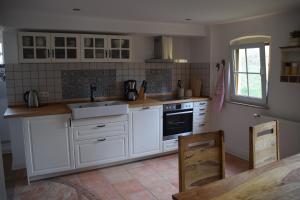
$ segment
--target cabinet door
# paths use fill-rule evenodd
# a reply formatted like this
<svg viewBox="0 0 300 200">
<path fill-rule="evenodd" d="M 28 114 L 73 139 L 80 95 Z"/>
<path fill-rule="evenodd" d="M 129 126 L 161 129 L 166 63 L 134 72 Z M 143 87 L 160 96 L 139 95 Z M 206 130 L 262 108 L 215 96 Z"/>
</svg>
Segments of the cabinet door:
<svg viewBox="0 0 300 200">
<path fill-rule="evenodd" d="M 80 61 L 80 35 L 74 34 L 52 33 L 54 34 L 51 34 L 51 41 L 52 57 L 52 61 L 55 62 L 71 62 Z"/>
<path fill-rule="evenodd" d="M 48 62 L 51 60 L 50 53 L 50 34 L 48 33 L 23 32 L 22 32 L 19 32 L 18 36 L 19 46 L 18 44 L 19 52 L 19 62 L 22 63 L 33 63 L 44 62 Z"/>
<path fill-rule="evenodd" d="M 95 166 L 97 165 L 109 163 L 126 159 L 127 157 L 128 137 L 124 135 L 121 136 L 103 137 L 97 139 L 81 141 L 75 144 L 75 152 L 76 168 Z"/>
<path fill-rule="evenodd" d="M 27 171 L 29 176 L 33 176 L 40 175 L 68 170 L 73 168 L 73 164 L 72 153 L 73 149 L 72 140 L 72 135 L 69 131 L 69 115 L 53 115 L 55 116 L 37 117 L 29 118 L 25 118 L 24 123 L 24 131 L 25 149 L 26 155 Z"/>
<path fill-rule="evenodd" d="M 161 107 L 145 107 L 147 108 L 142 108 L 138 110 L 133 110 L 131 113 L 130 141 L 131 157 L 137 157 L 149 155 L 159 153 L 161 152 L 162 132 L 162 113 Z"/>
<path fill-rule="evenodd" d="M 122 62 L 126 61 L 130 61 L 131 57 L 131 38 L 126 36 L 109 36 L 108 39 L 108 44 L 109 52 L 108 54 L 109 60 L 114 61 L 122 61 Z"/>
<path fill-rule="evenodd" d="M 107 61 L 108 54 L 107 45 L 107 37 L 103 35 L 81 35 L 81 60 L 84 61 L 88 61 L 90 62 L 95 61 L 99 62 L 103 61 Z"/>
</svg>

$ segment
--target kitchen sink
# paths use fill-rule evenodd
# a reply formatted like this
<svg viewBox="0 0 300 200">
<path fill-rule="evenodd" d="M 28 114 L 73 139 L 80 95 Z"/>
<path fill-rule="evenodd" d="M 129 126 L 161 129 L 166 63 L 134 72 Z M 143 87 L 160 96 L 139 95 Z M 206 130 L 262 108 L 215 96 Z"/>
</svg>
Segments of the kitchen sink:
<svg viewBox="0 0 300 200">
<path fill-rule="evenodd" d="M 71 109 L 72 113 L 72 118 L 75 119 L 79 119 L 95 117 L 106 116 L 119 115 L 128 114 L 128 106 L 127 102 L 119 101 L 100 101 L 102 102 L 98 102 L 80 103 L 68 104 L 68 107 Z"/>
</svg>

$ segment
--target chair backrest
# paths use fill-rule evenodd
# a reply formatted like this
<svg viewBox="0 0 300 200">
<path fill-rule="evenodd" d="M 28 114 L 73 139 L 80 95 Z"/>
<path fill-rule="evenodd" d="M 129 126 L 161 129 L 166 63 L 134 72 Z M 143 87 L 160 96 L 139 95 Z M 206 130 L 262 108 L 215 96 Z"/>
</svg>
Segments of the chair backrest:
<svg viewBox="0 0 300 200">
<path fill-rule="evenodd" d="M 252 169 L 260 167 L 278 160 L 280 159 L 279 148 L 279 127 L 277 119 L 276 121 L 272 121 L 254 126 L 249 128 L 249 133 L 250 131 L 249 138 L 249 168 Z"/>
<path fill-rule="evenodd" d="M 214 132 L 211 132 L 194 135 L 184 136 L 179 136 L 179 191 L 182 192 L 188 189 L 221 179 L 225 177 L 225 162 L 224 139 L 224 135 L 223 131 L 218 131 Z"/>
</svg>

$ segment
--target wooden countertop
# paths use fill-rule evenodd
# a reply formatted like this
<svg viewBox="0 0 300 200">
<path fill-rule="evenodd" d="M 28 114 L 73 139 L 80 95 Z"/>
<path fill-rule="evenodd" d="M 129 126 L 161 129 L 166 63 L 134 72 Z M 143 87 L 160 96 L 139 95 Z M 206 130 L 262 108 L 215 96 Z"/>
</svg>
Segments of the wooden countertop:
<svg viewBox="0 0 300 200">
<path fill-rule="evenodd" d="M 300 177 L 300 154 L 298 154 L 256 169 L 247 171 L 237 175 L 218 181 L 202 186 L 191 189 L 184 192 L 173 195 L 173 200 L 206 200 L 210 199 L 219 200 L 229 200 L 252 199 L 258 200 L 277 199 L 299 199 Z"/>
<path fill-rule="evenodd" d="M 8 107 L 5 112 L 4 114 L 4 118 L 8 118 L 27 117 L 38 116 L 49 115 L 62 114 L 66 114 L 71 113 L 71 111 L 67 106 L 68 103 L 64 102 L 60 103 L 54 103 L 45 105 L 38 108 L 29 108 L 24 105 L 18 106 Z M 162 105 L 165 104 L 174 103 L 191 102 L 204 100 L 208 100 L 208 98 L 200 97 L 194 97 L 186 99 L 178 100 L 162 101 L 154 98 L 150 98 L 150 97 L 145 100 L 130 101 L 126 102 L 128 103 L 130 108 L 148 106 Z"/>
</svg>

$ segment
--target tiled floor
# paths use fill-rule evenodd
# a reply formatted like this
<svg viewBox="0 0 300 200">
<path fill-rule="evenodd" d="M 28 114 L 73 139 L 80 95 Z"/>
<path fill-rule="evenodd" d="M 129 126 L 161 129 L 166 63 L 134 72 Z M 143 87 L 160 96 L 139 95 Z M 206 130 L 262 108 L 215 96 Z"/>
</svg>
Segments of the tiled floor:
<svg viewBox="0 0 300 200">
<path fill-rule="evenodd" d="M 46 180 L 33 182 L 31 185 L 27 185 L 25 177 L 22 172 L 12 173 L 6 170 L 8 185 L 10 199 L 27 200 L 37 200 L 41 199 L 54 200 L 58 199 L 77 200 L 121 200 L 125 199 L 136 200 L 171 200 L 171 195 L 178 192 L 178 161 L 177 154 L 173 154 L 167 156 L 141 161 L 123 165 L 90 171 Z M 230 176 L 239 173 L 248 169 L 248 162 L 231 155 L 226 155 L 226 176 Z"/>
</svg>

